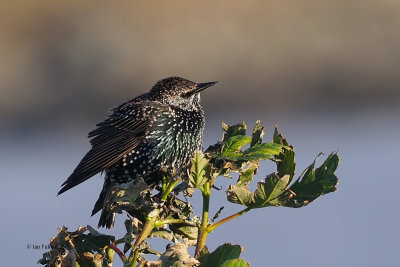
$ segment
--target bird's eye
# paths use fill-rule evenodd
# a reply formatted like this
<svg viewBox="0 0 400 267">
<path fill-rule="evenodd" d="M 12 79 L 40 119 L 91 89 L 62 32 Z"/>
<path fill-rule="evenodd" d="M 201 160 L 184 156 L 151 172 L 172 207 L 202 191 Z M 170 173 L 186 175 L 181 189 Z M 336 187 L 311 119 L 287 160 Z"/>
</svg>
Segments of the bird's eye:
<svg viewBox="0 0 400 267">
<path fill-rule="evenodd" d="M 189 98 L 192 94 L 190 91 L 189 92 L 185 92 L 181 93 L 181 97 L 185 98 Z"/>
</svg>

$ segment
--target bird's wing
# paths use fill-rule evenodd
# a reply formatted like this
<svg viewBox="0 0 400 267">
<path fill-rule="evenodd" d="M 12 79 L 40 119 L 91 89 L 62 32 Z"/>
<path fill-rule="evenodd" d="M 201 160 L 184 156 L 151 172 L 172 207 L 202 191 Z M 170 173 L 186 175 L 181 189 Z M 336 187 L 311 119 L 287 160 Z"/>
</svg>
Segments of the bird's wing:
<svg viewBox="0 0 400 267">
<path fill-rule="evenodd" d="M 150 124 L 149 118 L 154 110 L 161 107 L 145 105 L 147 104 L 142 102 L 136 104 L 126 105 L 119 109 L 114 109 L 114 113 L 102 123 L 97 124 L 98 128 L 89 133 L 91 140 L 92 148 L 84 157 L 66 181 L 62 184 L 62 188 L 58 194 L 60 194 L 90 178 L 94 175 L 102 171 L 106 168 L 111 166 L 136 147 L 143 141 L 146 132 Z"/>
</svg>

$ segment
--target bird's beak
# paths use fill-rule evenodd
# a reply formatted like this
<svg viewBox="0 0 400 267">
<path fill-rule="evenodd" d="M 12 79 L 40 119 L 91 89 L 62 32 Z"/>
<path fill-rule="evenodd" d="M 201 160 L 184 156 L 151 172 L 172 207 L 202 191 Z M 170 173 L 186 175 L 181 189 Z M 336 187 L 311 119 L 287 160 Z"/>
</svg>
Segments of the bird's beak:
<svg viewBox="0 0 400 267">
<path fill-rule="evenodd" d="M 191 93 L 192 94 L 198 93 L 206 89 L 207 88 L 212 86 L 216 84 L 217 83 L 219 82 L 217 81 L 213 81 L 215 82 L 198 83 L 197 86 Z"/>
</svg>

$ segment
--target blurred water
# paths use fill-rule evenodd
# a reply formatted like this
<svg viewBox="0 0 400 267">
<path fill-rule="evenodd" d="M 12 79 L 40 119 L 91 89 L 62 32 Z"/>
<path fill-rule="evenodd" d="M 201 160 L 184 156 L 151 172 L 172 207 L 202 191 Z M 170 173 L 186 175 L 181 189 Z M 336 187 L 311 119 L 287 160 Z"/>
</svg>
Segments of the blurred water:
<svg viewBox="0 0 400 267">
<path fill-rule="evenodd" d="M 268 118 L 263 122 L 268 125 L 266 138 L 270 138 L 274 123 L 278 123 L 281 132 L 294 146 L 296 153 L 297 175 L 309 164 L 320 151 L 328 153 L 338 149 L 342 160 L 337 173 L 340 180 L 339 191 L 323 197 L 307 207 L 299 209 L 279 208 L 267 208 L 253 211 L 221 227 L 209 235 L 208 246 L 212 250 L 224 242 L 237 243 L 246 247 L 242 256 L 256 266 L 396 266 L 398 249 L 400 210 L 397 204 L 397 191 L 400 185 L 398 174 L 399 146 L 397 139 L 400 133 L 399 110 L 373 110 L 369 112 L 337 115 L 324 114 L 308 115 L 293 114 L 293 117 L 271 118 L 266 114 L 260 117 L 248 114 L 242 118 L 231 114 L 218 114 L 208 119 L 204 145 L 213 143 L 220 138 L 220 118 L 225 118 L 229 124 L 244 119 L 250 126 L 255 119 Z M 55 197 L 60 185 L 69 174 L 89 147 L 88 141 L 84 138 L 88 129 L 83 129 L 79 134 L 65 135 L 49 133 L 35 139 L 8 139 L 0 144 L 0 164 L 2 171 L 2 185 L 0 189 L 1 216 L 0 225 L 0 239 L 4 243 L 1 252 L 2 266 L 34 266 L 45 250 L 26 248 L 31 244 L 47 244 L 50 238 L 57 233 L 56 226 L 67 225 L 71 231 L 80 225 L 97 225 L 98 216 L 89 217 L 102 185 L 102 179 L 97 176 L 61 196 Z M 238 205 L 226 204 L 223 190 L 214 193 L 213 197 L 219 204 L 212 207 L 211 215 L 222 205 L 226 205 L 221 216 L 226 216 L 240 209 Z M 258 176 L 271 172 L 272 165 L 267 162 L 261 169 Z M 125 215 L 118 215 L 115 228 L 121 227 Z M 115 229 L 108 231 L 100 230 L 111 234 L 122 235 L 122 230 Z M 227 181 L 222 178 L 218 185 L 225 188 Z M 194 203 L 201 203 L 197 197 Z"/>
</svg>

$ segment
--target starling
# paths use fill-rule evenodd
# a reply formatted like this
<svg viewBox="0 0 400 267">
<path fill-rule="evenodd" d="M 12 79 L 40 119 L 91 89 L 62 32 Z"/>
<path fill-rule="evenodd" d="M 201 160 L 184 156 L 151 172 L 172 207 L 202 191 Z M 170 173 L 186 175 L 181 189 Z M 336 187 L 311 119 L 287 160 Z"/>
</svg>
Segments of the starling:
<svg viewBox="0 0 400 267">
<path fill-rule="evenodd" d="M 157 82 L 149 92 L 132 99 L 112 109 L 110 114 L 106 120 L 98 124 L 96 129 L 88 134 L 92 148 L 83 158 L 73 172 L 62 185 L 62 189 L 57 193 L 60 194 L 81 183 L 93 176 L 104 171 L 105 175 L 103 188 L 92 212 L 92 216 L 102 209 L 98 227 L 112 228 L 115 220 L 115 213 L 109 211 L 107 207 L 108 198 L 113 186 L 132 181 L 140 177 L 149 185 L 159 183 L 162 179 L 160 174 L 161 170 L 170 169 L 180 170 L 189 163 L 194 151 L 201 148 L 203 132 L 205 122 L 204 113 L 200 104 L 200 92 L 217 82 L 197 83 L 178 77 L 170 77 Z"/>
</svg>

